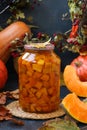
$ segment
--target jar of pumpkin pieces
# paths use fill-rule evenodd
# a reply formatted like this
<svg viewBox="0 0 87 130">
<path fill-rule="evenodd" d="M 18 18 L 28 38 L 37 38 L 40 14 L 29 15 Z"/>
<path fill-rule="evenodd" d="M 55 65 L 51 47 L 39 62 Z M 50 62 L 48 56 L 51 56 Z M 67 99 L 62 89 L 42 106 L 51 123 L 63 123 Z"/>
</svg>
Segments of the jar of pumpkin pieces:
<svg viewBox="0 0 87 130">
<path fill-rule="evenodd" d="M 33 42 L 32 45 L 27 45 L 27 44 L 24 46 L 25 50 L 24 54 L 19 58 L 18 63 L 18 67 L 19 73 L 18 71 L 19 77 L 19 102 L 20 106 L 23 110 L 27 112 L 44 113 L 52 112 L 58 109 L 60 101 L 60 65 L 61 61 L 59 57 L 54 53 L 54 46 L 51 44 L 50 43 L 44 46 L 42 43 L 42 45 L 39 43 L 35 43 L 38 44 L 35 46 Z"/>
</svg>

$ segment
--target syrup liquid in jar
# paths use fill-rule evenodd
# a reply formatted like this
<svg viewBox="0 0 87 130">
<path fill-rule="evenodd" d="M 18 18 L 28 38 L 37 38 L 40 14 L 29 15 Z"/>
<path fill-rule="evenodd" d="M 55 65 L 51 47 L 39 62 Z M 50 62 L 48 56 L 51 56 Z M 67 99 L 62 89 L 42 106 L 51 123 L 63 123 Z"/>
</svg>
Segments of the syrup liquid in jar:
<svg viewBox="0 0 87 130">
<path fill-rule="evenodd" d="M 44 113 L 52 112 L 58 109 L 60 101 L 60 67 L 61 61 L 59 57 L 53 52 L 54 48 L 54 46 L 50 44 L 43 48 L 33 48 L 28 46 L 30 45 L 25 45 L 25 50 L 24 54 L 20 57 L 18 61 L 19 75 L 19 102 L 20 106 L 23 110 L 27 112 Z"/>
</svg>

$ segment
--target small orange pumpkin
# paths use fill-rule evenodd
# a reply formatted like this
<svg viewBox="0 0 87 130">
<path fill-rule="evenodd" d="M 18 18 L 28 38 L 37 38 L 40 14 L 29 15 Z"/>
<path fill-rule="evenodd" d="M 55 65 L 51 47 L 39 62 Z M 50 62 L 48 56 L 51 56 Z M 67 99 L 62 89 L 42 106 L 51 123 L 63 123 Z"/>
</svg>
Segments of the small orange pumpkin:
<svg viewBox="0 0 87 130">
<path fill-rule="evenodd" d="M 7 68 L 5 64 L 1 59 L 0 62 L 0 89 L 2 89 L 5 85 L 8 78 L 8 72 Z"/>
<path fill-rule="evenodd" d="M 71 93 L 67 95 L 63 98 L 61 105 L 62 104 L 63 107 L 68 113 L 70 115 L 76 120 L 83 123 L 87 123 L 87 114 L 86 116 L 87 112 L 87 102 L 86 104 L 83 100 L 82 102 L 75 93 Z"/>
<path fill-rule="evenodd" d="M 64 81 L 67 88 L 72 92 L 76 93 L 76 95 L 83 97 L 87 97 L 87 82 L 84 82 L 80 80 L 76 72 L 76 69 L 71 65 L 67 65 L 64 70 L 63 77 L 64 75 Z"/>
<path fill-rule="evenodd" d="M 28 33 L 30 36 L 31 32 L 31 31 L 29 27 L 29 25 L 28 27 L 26 23 L 25 25 L 25 23 L 21 21 L 16 21 L 18 22 L 15 22 L 11 24 L 0 32 L 0 59 L 4 61 L 6 63 L 10 55 L 10 51 L 9 46 L 11 45 L 11 41 L 12 41 L 17 38 L 21 38 L 26 34 L 24 33 Z"/>
</svg>

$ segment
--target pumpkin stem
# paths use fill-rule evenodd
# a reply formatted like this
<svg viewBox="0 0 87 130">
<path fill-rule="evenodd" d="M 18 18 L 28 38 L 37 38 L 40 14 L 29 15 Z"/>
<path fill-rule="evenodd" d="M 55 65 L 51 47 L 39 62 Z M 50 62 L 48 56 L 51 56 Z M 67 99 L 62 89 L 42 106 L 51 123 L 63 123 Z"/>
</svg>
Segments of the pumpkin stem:
<svg viewBox="0 0 87 130">
<path fill-rule="evenodd" d="M 75 61 L 75 66 L 78 67 L 80 67 L 83 63 L 80 61 L 76 62 Z"/>
</svg>

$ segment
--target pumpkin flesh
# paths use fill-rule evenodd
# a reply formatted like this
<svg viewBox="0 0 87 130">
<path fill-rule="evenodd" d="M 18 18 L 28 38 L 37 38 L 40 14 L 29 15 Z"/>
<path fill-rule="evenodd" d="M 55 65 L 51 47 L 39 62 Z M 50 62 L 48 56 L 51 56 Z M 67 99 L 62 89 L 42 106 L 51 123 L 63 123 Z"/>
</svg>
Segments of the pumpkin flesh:
<svg viewBox="0 0 87 130">
<path fill-rule="evenodd" d="M 64 108 L 68 113 L 70 115 L 75 119 L 79 121 L 79 122 L 86 123 L 87 123 L 87 114 L 86 116 L 87 112 L 87 103 L 85 103 L 79 99 L 77 95 L 75 93 L 71 93 L 67 95 L 66 95 L 62 101 L 62 104 Z"/>
<path fill-rule="evenodd" d="M 64 81 L 67 88 L 72 92 L 77 93 L 75 94 L 81 97 L 87 97 L 87 82 L 82 82 L 77 75 L 75 68 L 71 65 L 67 65 L 64 70 L 63 77 L 64 75 Z"/>
</svg>

